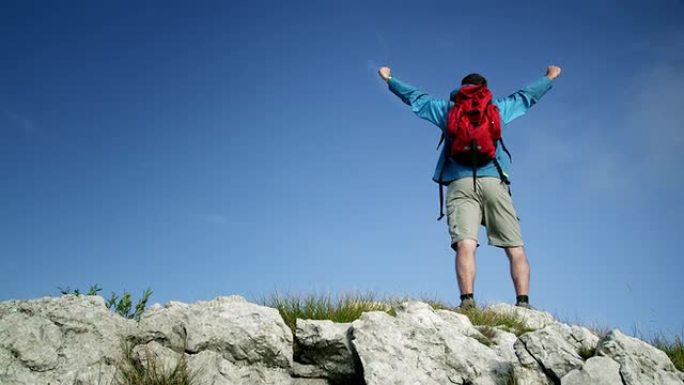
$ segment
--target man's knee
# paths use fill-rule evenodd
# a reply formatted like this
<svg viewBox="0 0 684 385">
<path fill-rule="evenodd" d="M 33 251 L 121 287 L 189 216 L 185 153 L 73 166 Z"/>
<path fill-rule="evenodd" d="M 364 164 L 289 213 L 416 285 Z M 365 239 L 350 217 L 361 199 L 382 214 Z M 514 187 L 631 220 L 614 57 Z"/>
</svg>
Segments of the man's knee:
<svg viewBox="0 0 684 385">
<path fill-rule="evenodd" d="M 507 256 L 512 260 L 522 260 L 526 259 L 526 255 L 523 247 L 521 246 L 518 246 L 514 247 L 509 247 L 505 248 Z"/>
<path fill-rule="evenodd" d="M 464 239 L 459 241 L 454 245 L 452 245 L 457 254 L 473 254 L 477 248 L 478 243 L 476 240 L 468 239 Z"/>
</svg>

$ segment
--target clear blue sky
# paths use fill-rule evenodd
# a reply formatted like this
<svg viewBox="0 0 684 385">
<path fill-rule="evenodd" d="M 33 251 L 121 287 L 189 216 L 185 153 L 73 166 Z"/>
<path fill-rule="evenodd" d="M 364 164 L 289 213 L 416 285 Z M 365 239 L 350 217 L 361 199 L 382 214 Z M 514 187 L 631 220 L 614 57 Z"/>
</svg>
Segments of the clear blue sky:
<svg viewBox="0 0 684 385">
<path fill-rule="evenodd" d="M 618 327 L 627 332 L 678 334 L 684 332 L 684 263 L 679 245 L 684 214 L 682 170 L 684 141 L 684 3 L 675 0 L 621 1 L 510 2 L 248 1 L 161 2 L 3 1 L 0 7 L 0 300 L 58 295 L 57 286 L 84 289 L 97 282 L 106 294 L 128 290 L 137 296 L 151 286 L 154 302 L 202 300 L 236 293 L 255 300 L 277 291 L 285 293 L 372 291 L 380 294 L 430 296 L 456 304 L 458 295 L 446 223 L 438 221 L 437 187 L 432 181 L 439 130 L 414 116 L 375 74 L 379 65 L 391 65 L 394 75 L 434 95 L 445 98 L 465 74 L 475 71 L 485 74 L 495 95 L 503 96 L 542 76 L 548 63 L 564 69 L 553 88 L 529 114 L 509 125 L 504 134 L 513 156 L 513 190 L 532 267 L 532 304 L 569 320 Z M 515 301 L 503 251 L 484 245 L 479 250 L 476 295 L 481 303 Z"/>
</svg>

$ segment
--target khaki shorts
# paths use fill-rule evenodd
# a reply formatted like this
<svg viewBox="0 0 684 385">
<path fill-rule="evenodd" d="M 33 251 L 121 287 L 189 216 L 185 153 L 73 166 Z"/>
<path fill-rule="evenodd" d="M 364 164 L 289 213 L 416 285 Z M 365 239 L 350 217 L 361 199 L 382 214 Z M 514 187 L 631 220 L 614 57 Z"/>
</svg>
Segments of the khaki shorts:
<svg viewBox="0 0 684 385">
<path fill-rule="evenodd" d="M 478 233 L 481 224 L 486 227 L 489 244 L 498 247 L 510 247 L 523 246 L 519 222 L 507 185 L 503 183 L 498 178 L 486 177 L 477 178 L 477 190 L 474 190 L 473 178 L 468 177 L 453 181 L 448 185 L 446 201 L 449 231 L 452 239 L 452 248 L 456 248 L 457 242 L 466 239 L 478 241 Z"/>
</svg>

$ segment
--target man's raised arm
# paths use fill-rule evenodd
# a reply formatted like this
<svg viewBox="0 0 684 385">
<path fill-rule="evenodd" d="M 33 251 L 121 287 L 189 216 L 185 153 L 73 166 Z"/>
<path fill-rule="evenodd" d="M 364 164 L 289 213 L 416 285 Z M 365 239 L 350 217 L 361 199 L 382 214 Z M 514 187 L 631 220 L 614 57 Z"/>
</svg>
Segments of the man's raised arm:
<svg viewBox="0 0 684 385">
<path fill-rule="evenodd" d="M 384 66 L 378 70 L 379 76 L 388 83 L 388 88 L 404 102 L 409 105 L 414 113 L 421 118 L 427 120 L 443 129 L 446 123 L 447 105 L 448 101 L 434 98 L 427 94 L 418 90 L 414 87 L 397 79 L 391 75 L 391 68 Z"/>
<path fill-rule="evenodd" d="M 559 77 L 561 72 L 561 68 L 554 65 L 548 65 L 545 76 L 542 77 L 518 91 L 507 97 L 497 100 L 497 104 L 499 105 L 503 122 L 505 124 L 525 114 L 552 86 L 552 81 Z"/>
</svg>

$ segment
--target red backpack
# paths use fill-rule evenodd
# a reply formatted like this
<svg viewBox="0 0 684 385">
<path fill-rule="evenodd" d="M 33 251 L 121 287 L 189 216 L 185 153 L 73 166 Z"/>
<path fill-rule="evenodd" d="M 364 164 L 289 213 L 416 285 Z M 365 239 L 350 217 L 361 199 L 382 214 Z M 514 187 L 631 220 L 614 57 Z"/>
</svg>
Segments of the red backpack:
<svg viewBox="0 0 684 385">
<path fill-rule="evenodd" d="M 449 110 L 446 132 L 449 139 L 448 144 L 448 149 L 450 157 L 462 164 L 471 167 L 475 170 L 495 159 L 496 149 L 496 142 L 501 139 L 501 121 L 498 108 L 491 103 L 492 93 L 483 85 L 467 85 L 460 88 L 458 92 L 453 96 L 452 101 L 456 104 Z"/>
<path fill-rule="evenodd" d="M 491 102 L 492 94 L 485 85 L 464 85 L 450 98 L 454 103 L 453 107 L 449 110 L 445 134 L 442 139 L 446 139 L 447 153 L 448 157 L 464 165 L 472 168 L 474 189 L 477 189 L 477 169 L 491 162 L 495 165 L 502 181 L 506 184 L 510 184 L 496 158 L 496 150 L 497 142 L 501 142 L 503 150 L 510 156 L 510 154 L 504 145 L 501 135 L 501 120 L 498 108 Z M 443 216 L 443 198 L 442 183 L 440 183 L 440 220 Z"/>
</svg>

